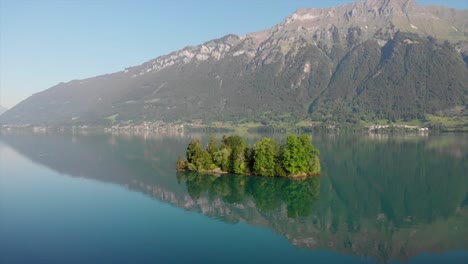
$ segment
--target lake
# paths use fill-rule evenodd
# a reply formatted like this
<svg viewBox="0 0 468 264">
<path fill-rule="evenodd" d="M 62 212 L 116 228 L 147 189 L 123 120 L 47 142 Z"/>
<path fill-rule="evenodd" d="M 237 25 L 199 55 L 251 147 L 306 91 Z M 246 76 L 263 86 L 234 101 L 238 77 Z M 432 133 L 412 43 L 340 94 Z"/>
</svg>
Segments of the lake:
<svg viewBox="0 0 468 264">
<path fill-rule="evenodd" d="M 201 137 L 206 144 L 208 134 L 146 134 L 142 135 L 83 133 L 74 134 L 11 132 L 0 132 L 0 263 L 306 263 L 468 263 L 468 134 L 446 134 L 430 136 L 410 135 L 391 136 L 383 135 L 313 135 L 313 144 L 320 149 L 322 176 L 305 180 L 249 177 L 229 175 L 218 176 L 175 172 L 175 165 L 178 155 L 183 155 L 191 137 Z M 247 135 L 248 142 L 258 139 L 261 135 Z M 279 141 L 285 141 L 285 135 L 275 135 Z"/>
</svg>

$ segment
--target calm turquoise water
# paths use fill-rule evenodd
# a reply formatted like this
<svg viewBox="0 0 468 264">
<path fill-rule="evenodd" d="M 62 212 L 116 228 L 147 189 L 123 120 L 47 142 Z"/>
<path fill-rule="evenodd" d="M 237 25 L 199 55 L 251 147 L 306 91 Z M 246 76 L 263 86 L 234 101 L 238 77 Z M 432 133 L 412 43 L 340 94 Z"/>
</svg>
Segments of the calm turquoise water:
<svg viewBox="0 0 468 264">
<path fill-rule="evenodd" d="M 321 150 L 322 177 L 303 181 L 225 175 L 220 177 L 190 173 L 176 173 L 173 166 L 178 155 L 183 155 L 191 135 L 142 136 L 112 135 L 15 134 L 3 132 L 0 136 L 0 263 L 281 263 L 468 263 L 468 135 L 374 137 L 364 136 L 314 136 L 314 144 Z M 251 135 L 248 140 L 252 141 L 260 136 Z"/>
</svg>

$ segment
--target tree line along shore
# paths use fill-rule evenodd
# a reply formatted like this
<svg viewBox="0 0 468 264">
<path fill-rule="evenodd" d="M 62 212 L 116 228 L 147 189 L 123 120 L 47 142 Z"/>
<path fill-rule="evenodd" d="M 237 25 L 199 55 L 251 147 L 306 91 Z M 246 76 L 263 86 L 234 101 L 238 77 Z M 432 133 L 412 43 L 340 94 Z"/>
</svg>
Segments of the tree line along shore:
<svg viewBox="0 0 468 264">
<path fill-rule="evenodd" d="M 287 177 L 306 177 L 320 174 L 320 168 L 319 153 L 318 149 L 313 146 L 310 136 L 304 134 L 299 136 L 295 135 L 289 135 L 283 145 L 278 144 L 274 139 L 267 137 L 263 137 L 251 147 L 247 145 L 242 137 L 235 135 L 227 136 L 223 136 L 219 144 L 214 136 L 210 136 L 209 141 L 206 148 L 204 148 L 200 139 L 192 139 L 187 148 L 185 160 L 179 156 L 176 167 L 178 171 L 195 171 L 205 173 L 213 173 L 217 174 L 228 173 L 246 175 Z"/>
</svg>

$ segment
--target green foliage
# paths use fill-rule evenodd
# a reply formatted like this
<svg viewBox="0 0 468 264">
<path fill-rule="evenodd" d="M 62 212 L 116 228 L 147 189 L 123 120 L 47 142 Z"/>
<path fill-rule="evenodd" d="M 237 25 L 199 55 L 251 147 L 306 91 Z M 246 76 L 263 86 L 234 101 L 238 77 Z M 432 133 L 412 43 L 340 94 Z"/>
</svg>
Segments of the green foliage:
<svg viewBox="0 0 468 264">
<path fill-rule="evenodd" d="M 200 169 L 198 170 L 208 170 L 212 169 L 212 158 L 210 154 L 206 151 L 202 151 L 201 154 L 200 158 L 195 162 L 196 166 Z"/>
<path fill-rule="evenodd" d="M 188 163 L 187 168 L 189 171 L 198 171 L 198 168 L 192 163 Z"/>
<path fill-rule="evenodd" d="M 254 169 L 255 158 L 254 154 L 254 149 L 250 147 L 247 147 L 245 150 L 245 161 L 247 166 L 247 170 L 246 172 L 250 174 L 253 173 Z"/>
<path fill-rule="evenodd" d="M 238 152 L 236 156 L 232 154 L 237 152 L 233 152 L 231 155 L 232 159 L 231 171 L 236 174 L 244 174 L 247 170 L 248 168 L 247 163 L 245 159 L 244 153 L 240 152 Z"/>
<path fill-rule="evenodd" d="M 275 176 L 276 148 L 276 144 L 273 139 L 264 137 L 259 141 L 255 143 L 254 148 L 254 155 L 253 172 L 258 175 L 269 176 Z"/>
<path fill-rule="evenodd" d="M 319 151 L 312 145 L 310 136 L 307 135 L 307 134 L 303 134 L 299 136 L 299 141 L 300 141 L 305 153 L 306 153 L 309 159 L 319 154 Z"/>
<path fill-rule="evenodd" d="M 202 149 L 201 145 L 201 141 L 199 139 L 195 139 L 190 142 L 190 143 L 187 148 L 187 154 L 186 152 L 188 166 L 187 166 L 189 170 L 199 171 L 206 170 L 211 170 L 212 168 L 213 161 L 212 157 L 207 151 Z"/>
<path fill-rule="evenodd" d="M 201 156 L 201 152 L 203 151 L 201 146 L 201 142 L 200 139 L 192 139 L 187 148 L 186 154 L 187 162 L 193 164 L 196 159 Z"/>
<path fill-rule="evenodd" d="M 284 146 L 281 160 L 283 167 L 288 173 L 293 175 L 310 174 L 317 174 L 316 172 L 320 170 L 320 166 L 315 163 L 319 160 L 312 161 L 318 155 L 318 151 L 312 144 L 309 136 L 304 134 L 298 137 L 295 135 L 291 135 L 287 137 L 287 141 L 285 146 Z"/>
<path fill-rule="evenodd" d="M 253 148 L 248 147 L 243 139 L 239 136 L 235 135 L 226 137 L 224 135 L 218 150 L 216 141 L 214 137 L 210 137 L 210 141 L 208 145 L 207 150 L 203 150 L 201 141 L 197 139 L 192 140 L 187 147 L 187 161 L 177 160 L 177 170 L 204 171 L 209 170 L 211 171 L 219 169 L 222 171 L 237 174 L 252 174 L 262 176 L 297 176 L 318 175 L 320 172 L 320 165 L 318 157 L 318 151 L 312 144 L 309 136 L 305 135 L 297 136 L 288 136 L 286 146 L 280 147 L 273 139 L 264 137 L 259 141 L 255 143 Z"/>
<path fill-rule="evenodd" d="M 213 158 L 214 163 L 223 171 L 228 171 L 230 165 L 229 158 L 231 154 L 231 150 L 227 148 L 224 148 L 214 153 Z"/>
<path fill-rule="evenodd" d="M 302 146 L 300 141 L 296 135 L 291 135 L 287 137 L 287 141 L 283 151 L 282 160 L 282 164 L 285 170 L 290 174 L 298 174 L 306 171 L 307 162 L 308 160 L 308 156 L 304 156 L 305 151 L 303 146 Z"/>
<path fill-rule="evenodd" d="M 288 176 L 288 173 L 284 168 L 280 159 L 277 159 L 276 163 L 275 164 L 275 175 L 279 177 L 284 177 Z"/>
<path fill-rule="evenodd" d="M 244 141 L 240 136 L 234 135 L 235 136 L 230 136 L 223 138 L 222 143 L 222 148 L 224 147 L 230 149 L 231 151 L 229 158 L 229 172 L 237 174 L 242 174 L 246 172 L 248 166 L 246 160 L 245 155 L 246 145 Z"/>
<path fill-rule="evenodd" d="M 216 139 L 212 134 L 209 139 L 208 145 L 206 150 L 207 150 L 209 154 L 213 156 L 218 150 L 218 146 L 216 140 Z"/>
<path fill-rule="evenodd" d="M 375 41 L 366 41 L 348 53 L 338 65 L 325 93 L 313 103 L 309 109 L 313 119 L 326 122 L 351 123 L 358 124 L 360 120 L 369 121 L 384 119 L 393 122 L 399 120 L 408 121 L 417 119 L 422 120 L 429 114 L 437 114 L 467 104 L 468 86 L 464 85 L 468 82 L 468 69 L 462 58 L 451 45 L 444 44 L 409 33 L 399 32 L 381 48 Z"/>
</svg>

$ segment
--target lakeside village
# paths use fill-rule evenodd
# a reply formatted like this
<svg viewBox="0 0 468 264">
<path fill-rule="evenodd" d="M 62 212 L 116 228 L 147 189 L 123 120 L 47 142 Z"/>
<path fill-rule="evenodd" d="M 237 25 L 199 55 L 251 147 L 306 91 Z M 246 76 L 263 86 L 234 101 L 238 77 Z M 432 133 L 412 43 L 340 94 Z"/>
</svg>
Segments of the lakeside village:
<svg viewBox="0 0 468 264">
<path fill-rule="evenodd" d="M 59 132 L 72 131 L 87 131 L 94 130 L 103 131 L 109 133 L 140 133 L 155 132 L 159 133 L 170 132 L 206 131 L 234 132 L 237 128 L 245 128 L 249 131 L 255 132 L 255 128 L 260 131 L 265 128 L 273 128 L 276 126 L 254 125 L 248 127 L 242 124 L 233 125 L 231 124 L 224 124 L 213 126 L 205 123 L 200 119 L 189 122 L 166 122 L 162 121 L 150 122 L 144 122 L 140 124 L 126 124 L 114 125 L 110 127 L 93 126 L 89 125 L 57 126 L 41 126 L 24 124 L 24 125 L 0 125 L 0 130 L 8 131 L 21 130 L 25 130 L 35 132 L 43 132 L 54 131 Z M 427 127 L 404 125 L 369 125 L 361 128 L 371 134 L 387 133 L 397 131 L 402 132 L 423 134 L 428 134 L 431 130 Z M 305 131 L 312 130 L 318 127 L 323 128 L 328 132 L 340 132 L 340 126 L 320 124 L 311 122 L 308 124 L 296 127 Z"/>
<path fill-rule="evenodd" d="M 185 123 L 168 123 L 161 121 L 156 122 L 145 122 L 141 124 L 135 125 L 114 125 L 110 127 L 105 127 L 85 125 L 61 126 L 45 126 L 27 125 L 29 124 L 21 125 L 4 125 L 0 126 L 0 130 L 31 130 L 35 132 L 60 131 L 58 132 L 73 131 L 100 130 L 102 130 L 105 132 L 132 132 L 136 133 L 145 132 L 182 132 L 190 128 L 200 128 L 204 127 L 201 122 Z"/>
</svg>

